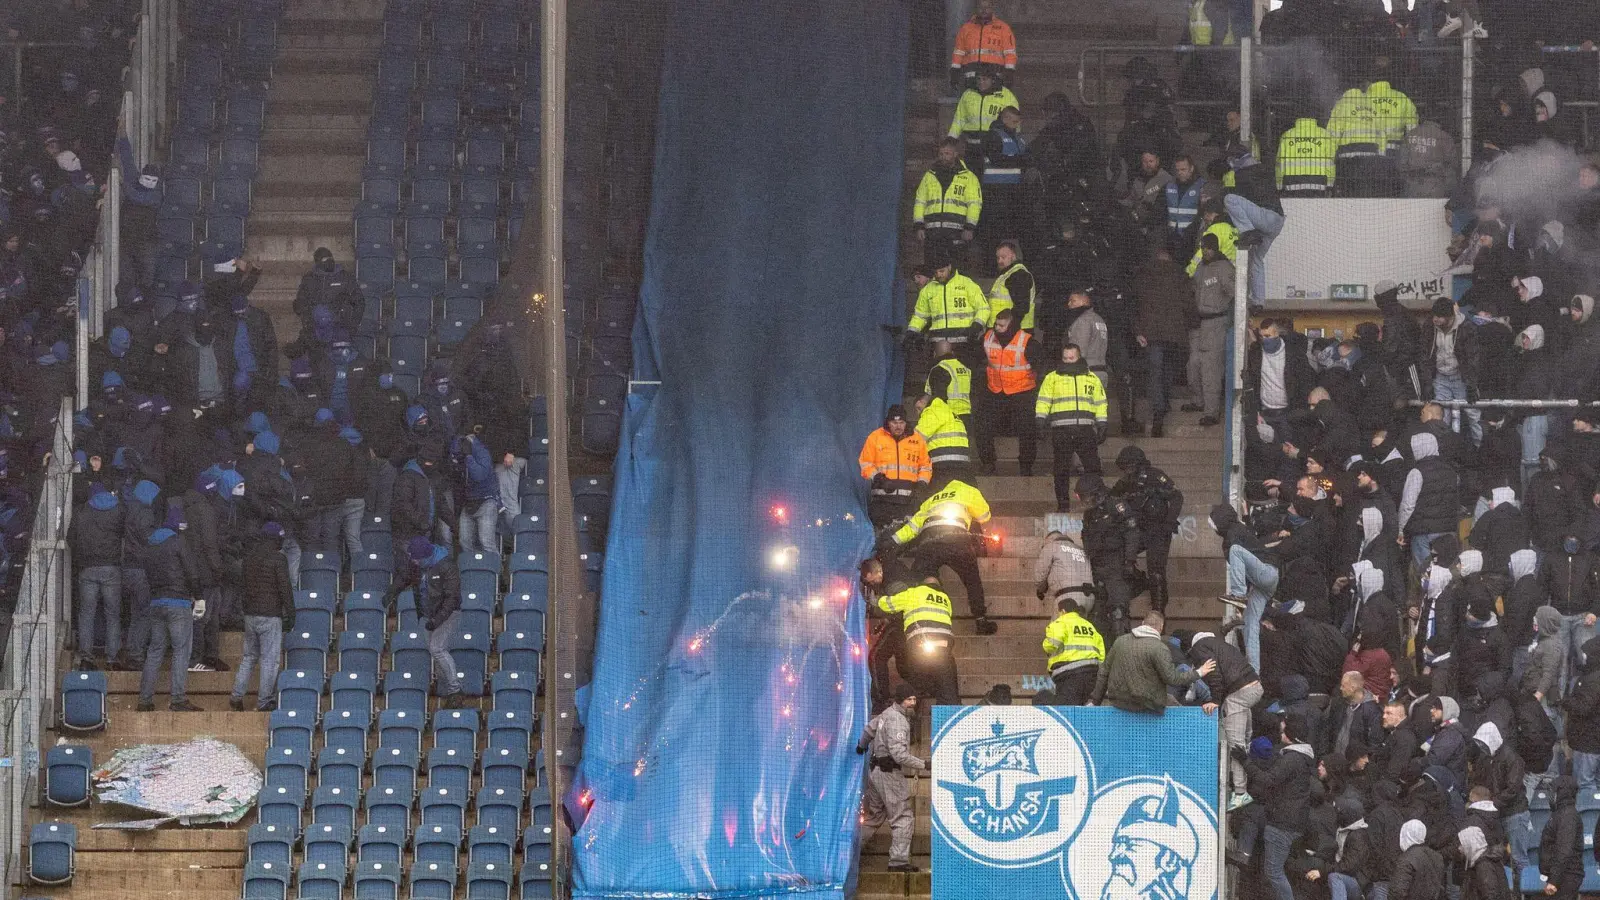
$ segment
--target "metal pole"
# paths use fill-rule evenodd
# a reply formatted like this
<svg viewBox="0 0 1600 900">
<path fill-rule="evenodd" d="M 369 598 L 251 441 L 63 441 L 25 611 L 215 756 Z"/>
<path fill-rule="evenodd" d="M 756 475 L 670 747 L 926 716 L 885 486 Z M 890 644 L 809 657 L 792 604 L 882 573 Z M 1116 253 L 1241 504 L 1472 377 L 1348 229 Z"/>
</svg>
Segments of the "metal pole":
<svg viewBox="0 0 1600 900">
<path fill-rule="evenodd" d="M 1249 324 L 1248 281 L 1249 250 L 1241 248 L 1236 255 L 1235 298 L 1225 379 L 1226 416 L 1223 481 L 1228 502 L 1238 508 L 1243 500 L 1244 426 L 1242 405 L 1240 399 L 1243 388 L 1242 373 Z M 1239 41 L 1240 67 L 1240 89 L 1239 104 L 1241 141 L 1248 142 L 1252 133 L 1253 37 L 1244 37 Z"/>
<path fill-rule="evenodd" d="M 569 494 L 562 503 L 559 495 L 570 491 L 567 462 L 568 424 L 564 298 L 564 219 L 565 114 L 567 87 L 567 0 L 542 0 L 542 161 L 543 240 L 547 417 L 551 489 L 559 498 L 552 504 L 551 517 L 554 563 L 550 574 L 548 651 L 573 641 L 576 635 L 567 633 L 570 617 L 567 612 L 571 596 L 582 587 L 581 576 L 574 572 L 576 556 L 576 525 Z M 571 680 L 572 672 L 562 672 L 557 652 L 546 652 L 544 739 L 553 806 L 559 810 L 568 787 L 564 766 L 573 763 L 564 756 L 573 721 L 564 701 L 563 678 Z M 570 896 L 570 847 L 563 816 L 556 815 L 553 822 L 552 863 L 554 897 Z"/>
<path fill-rule="evenodd" d="M 1469 30 L 1465 30 L 1461 45 L 1462 58 L 1461 123 L 1461 169 L 1463 176 L 1472 164 L 1472 119 L 1475 41 Z"/>
</svg>

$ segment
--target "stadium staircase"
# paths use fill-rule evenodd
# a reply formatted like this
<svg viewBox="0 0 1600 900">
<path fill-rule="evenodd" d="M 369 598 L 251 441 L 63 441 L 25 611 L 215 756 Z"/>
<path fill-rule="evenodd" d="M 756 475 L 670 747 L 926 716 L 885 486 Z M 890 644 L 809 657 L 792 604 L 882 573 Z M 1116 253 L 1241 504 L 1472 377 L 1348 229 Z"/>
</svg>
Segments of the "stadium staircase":
<svg viewBox="0 0 1600 900">
<path fill-rule="evenodd" d="M 996 516 L 989 528 L 1003 535 L 1003 555 L 979 560 L 990 611 L 999 633 L 988 637 L 975 635 L 960 581 L 948 572 L 945 581 L 957 613 L 956 651 L 963 703 L 979 703 L 994 684 L 1009 684 L 1015 702 L 1027 703 L 1034 692 L 1031 681 L 1046 673 L 1041 646 L 1043 631 L 1056 610 L 1035 598 L 1032 567 L 1054 509 L 1050 446 L 1043 439 L 1032 478 L 1019 475 L 1016 438 L 997 438 L 998 475 L 977 480 Z M 1119 413 L 1113 406 L 1110 416 L 1112 435 L 1099 449 L 1108 484 L 1118 476 L 1113 462 L 1124 445 L 1135 444 L 1180 484 L 1186 499 L 1180 534 L 1174 541 L 1170 563 L 1169 630 L 1215 625 L 1222 612 L 1223 568 L 1220 541 L 1205 524 L 1206 511 L 1222 495 L 1222 428 L 1200 428 L 1197 414 L 1172 411 L 1163 438 L 1117 436 Z M 1019 67 L 1015 89 L 1024 114 L 1025 133 L 1036 133 L 1044 122 L 1028 115 L 1049 92 L 1064 91 L 1077 102 L 1077 72 L 1080 53 L 1088 47 L 1120 43 L 1176 43 L 1184 25 L 1182 8 L 1150 3 L 1146 15 L 1124 7 L 1116 20 L 1107 19 L 1104 8 L 1081 2 L 1064 4 L 1032 0 L 1008 0 L 998 9 L 1018 35 Z M 921 777 L 914 782 L 916 825 L 912 861 L 924 871 L 910 875 L 887 872 L 889 833 L 885 827 L 863 844 L 858 897 L 868 900 L 930 896 L 929 780 Z M 910 201 L 937 139 L 945 134 L 953 108 L 945 74 L 932 79 L 913 79 L 908 94 L 903 222 L 910 222 Z M 908 359 L 906 389 L 907 400 L 919 393 L 928 367 L 926 353 Z M 1120 107 L 1095 116 L 1104 142 L 1112 142 L 1122 122 Z M 907 227 L 900 257 L 904 271 L 921 262 L 921 250 Z M 914 733 L 916 752 L 926 757 L 930 747 L 926 716 Z M 1170 58 L 1149 57 L 1174 84 L 1177 73 Z M 1149 609 L 1147 594 L 1132 603 L 1135 617 Z M 1108 97 L 1120 97 L 1124 86 L 1118 81 L 1107 88 Z M 915 295 L 908 289 L 908 314 Z"/>
<path fill-rule="evenodd" d="M 251 299 L 272 316 L 281 345 L 293 339 L 300 329 L 291 307 L 300 276 L 310 269 L 313 250 L 326 245 L 347 268 L 353 266 L 352 212 L 359 201 L 377 53 L 382 37 L 383 0 L 289 0 L 279 27 L 279 52 L 269 93 L 253 202 L 247 231 L 246 256 L 261 265 L 263 275 Z"/>
</svg>

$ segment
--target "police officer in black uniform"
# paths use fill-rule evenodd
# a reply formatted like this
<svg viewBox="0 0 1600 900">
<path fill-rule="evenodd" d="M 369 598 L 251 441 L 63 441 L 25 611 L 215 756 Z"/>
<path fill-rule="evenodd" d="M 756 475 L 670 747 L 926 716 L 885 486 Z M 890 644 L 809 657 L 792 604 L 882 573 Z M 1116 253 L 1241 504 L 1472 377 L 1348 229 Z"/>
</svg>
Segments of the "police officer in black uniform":
<svg viewBox="0 0 1600 900">
<path fill-rule="evenodd" d="M 1184 499 L 1183 495 L 1171 478 L 1159 468 L 1152 465 L 1141 448 L 1129 445 L 1123 448 L 1116 460 L 1116 466 L 1123 474 L 1110 491 L 1111 497 L 1119 499 L 1129 506 L 1138 518 L 1152 605 L 1159 611 L 1165 612 L 1169 599 L 1167 569 L 1172 537 L 1177 530 Z"/>
<path fill-rule="evenodd" d="M 1141 530 L 1138 516 L 1126 501 L 1112 496 L 1100 475 L 1084 474 L 1074 487 L 1078 498 L 1084 504 L 1082 536 L 1084 549 L 1089 558 L 1100 600 L 1096 610 L 1113 640 L 1129 630 L 1129 607 L 1133 592 L 1129 579 L 1140 579 L 1136 564 L 1140 548 Z"/>
</svg>

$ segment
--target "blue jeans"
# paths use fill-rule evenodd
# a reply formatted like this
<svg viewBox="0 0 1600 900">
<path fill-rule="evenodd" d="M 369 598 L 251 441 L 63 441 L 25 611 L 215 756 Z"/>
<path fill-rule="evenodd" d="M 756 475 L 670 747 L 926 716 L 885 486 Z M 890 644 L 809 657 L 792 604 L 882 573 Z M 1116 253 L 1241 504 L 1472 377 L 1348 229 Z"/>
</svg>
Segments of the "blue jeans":
<svg viewBox="0 0 1600 900">
<path fill-rule="evenodd" d="M 276 679 L 281 659 L 283 620 L 275 616 L 248 616 L 244 616 L 243 652 L 232 689 L 232 700 L 241 701 L 246 693 L 252 670 L 259 660 L 259 673 L 257 697 L 257 709 L 266 706 L 274 697 Z"/>
<path fill-rule="evenodd" d="M 1580 793 L 1600 789 L 1600 754 L 1573 751 L 1573 775 L 1579 784 Z"/>
<path fill-rule="evenodd" d="M 1334 872 L 1328 874 L 1327 881 L 1331 900 L 1362 900 L 1363 895 L 1357 879 L 1345 873 Z"/>
<path fill-rule="evenodd" d="M 1262 305 L 1265 291 L 1265 261 L 1268 250 L 1285 225 L 1284 215 L 1260 206 L 1235 193 L 1229 193 L 1224 199 L 1224 205 L 1235 228 L 1241 232 L 1256 231 L 1261 235 L 1261 241 L 1256 247 L 1248 249 L 1248 282 L 1247 295 L 1249 303 L 1254 306 Z"/>
<path fill-rule="evenodd" d="M 490 553 L 498 552 L 498 540 L 496 527 L 499 503 L 495 497 L 474 502 L 469 501 L 463 508 L 459 516 L 459 527 L 460 549 L 463 553 L 477 552 Z"/>
<path fill-rule="evenodd" d="M 1543 414 L 1526 416 L 1520 424 L 1522 488 L 1525 491 L 1533 473 L 1539 469 L 1539 456 L 1547 443 L 1549 417 Z"/>
<path fill-rule="evenodd" d="M 1461 374 L 1441 375 L 1434 376 L 1434 400 L 1445 401 L 1468 401 L 1468 387 Z M 1481 415 L 1478 409 L 1465 409 L 1465 417 L 1472 442 L 1475 446 L 1481 442 L 1482 434 Z M 1461 410 L 1447 408 L 1444 413 L 1452 429 L 1461 434 Z"/>
<path fill-rule="evenodd" d="M 292 590 L 298 591 L 300 587 L 300 564 L 303 552 L 301 545 L 295 536 L 291 531 L 286 530 L 283 536 L 282 545 L 288 566 L 290 583 Z"/>
<path fill-rule="evenodd" d="M 105 657 L 115 660 L 121 648 L 122 582 L 122 569 L 117 565 L 88 567 L 80 571 L 78 579 L 79 600 L 77 654 L 82 658 L 90 658 L 94 652 L 95 621 L 98 612 L 103 609 L 105 620 Z"/>
<path fill-rule="evenodd" d="M 150 594 L 147 576 L 143 568 L 123 567 L 121 571 L 122 596 L 129 611 L 129 627 L 123 648 L 129 664 L 136 666 L 142 663 L 149 640 L 151 621 L 149 615 Z"/>
<path fill-rule="evenodd" d="M 1276 900 L 1294 900 L 1294 896 L 1292 886 L 1285 872 L 1285 865 L 1290 855 L 1292 844 L 1300 837 L 1297 832 L 1280 829 L 1272 825 L 1266 825 L 1263 833 L 1264 853 L 1262 873 L 1265 884 Z"/>
<path fill-rule="evenodd" d="M 1170 408 L 1169 403 L 1173 378 L 1173 374 L 1170 370 L 1171 357 L 1178 348 L 1160 341 L 1148 341 L 1146 349 L 1148 368 L 1147 399 L 1150 405 L 1152 417 L 1161 418 L 1167 414 Z"/>
<path fill-rule="evenodd" d="M 428 649 L 433 665 L 436 680 L 438 684 L 438 696 L 448 697 L 461 693 L 461 688 L 455 672 L 455 663 L 449 649 L 449 644 L 457 629 L 460 617 L 459 612 L 454 612 L 437 628 L 430 631 L 428 639 Z"/>
<path fill-rule="evenodd" d="M 1388 900 L 1388 894 L 1389 884 L 1386 880 L 1382 882 L 1374 882 L 1369 885 L 1366 900 Z"/>
<path fill-rule="evenodd" d="M 354 561 L 360 558 L 362 553 L 361 534 L 362 523 L 365 517 L 365 498 L 345 499 L 339 511 L 340 519 L 340 528 L 349 562 L 353 569 Z"/>
<path fill-rule="evenodd" d="M 1417 534 L 1409 536 L 1408 541 L 1416 577 L 1420 582 L 1421 577 L 1426 571 L 1430 563 L 1432 543 L 1449 533 L 1447 532 Z"/>
<path fill-rule="evenodd" d="M 1246 654 L 1254 668 L 1260 669 L 1260 627 L 1267 605 L 1277 588 L 1280 574 L 1276 567 L 1261 560 L 1242 546 L 1235 545 L 1228 550 L 1227 577 L 1227 590 L 1230 595 L 1247 599 L 1244 614 L 1244 640 Z"/>
<path fill-rule="evenodd" d="M 145 658 L 139 697 L 141 703 L 149 703 L 153 701 L 155 683 L 162 663 L 170 644 L 172 654 L 170 673 L 170 701 L 175 704 L 185 701 L 188 669 L 191 653 L 194 623 L 192 603 L 185 601 L 177 605 L 152 604 L 148 614 L 151 624 L 150 642 Z"/>
<path fill-rule="evenodd" d="M 1529 866 L 1529 851 L 1538 846 L 1540 835 L 1534 831 L 1530 812 L 1526 810 L 1519 813 L 1504 817 L 1502 822 L 1507 834 L 1513 866 L 1518 870 Z"/>
</svg>

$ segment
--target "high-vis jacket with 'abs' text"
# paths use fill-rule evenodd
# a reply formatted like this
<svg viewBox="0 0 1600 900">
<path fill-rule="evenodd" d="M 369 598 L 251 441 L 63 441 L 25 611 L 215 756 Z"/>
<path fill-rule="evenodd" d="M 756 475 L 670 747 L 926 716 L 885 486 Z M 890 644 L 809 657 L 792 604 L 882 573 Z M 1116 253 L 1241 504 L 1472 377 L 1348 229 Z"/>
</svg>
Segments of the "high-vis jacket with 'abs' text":
<svg viewBox="0 0 1600 900">
<path fill-rule="evenodd" d="M 1077 611 L 1061 613 L 1047 627 L 1042 649 L 1049 656 L 1048 663 L 1052 676 L 1076 669 L 1099 665 L 1104 661 L 1105 650 L 1102 636 L 1090 622 Z"/>
<path fill-rule="evenodd" d="M 953 356 L 948 356 L 937 361 L 934 366 L 935 369 L 943 369 L 949 373 L 950 379 L 945 398 L 952 412 L 959 416 L 970 415 L 972 411 L 971 398 L 971 389 L 972 373 L 969 367 Z M 932 394 L 930 373 L 930 379 L 925 381 L 923 392 Z"/>
<path fill-rule="evenodd" d="M 960 480 L 953 480 L 943 488 L 925 499 L 917 511 L 892 537 L 897 545 L 905 545 L 926 531 L 933 538 L 949 531 L 968 532 L 974 523 L 987 523 L 992 516 L 989 504 L 978 489 Z"/>
<path fill-rule="evenodd" d="M 878 608 L 887 614 L 902 616 L 904 632 L 907 638 L 930 637 L 941 637 L 948 639 L 952 632 L 952 604 L 948 595 L 933 585 L 917 585 L 894 594 L 878 598 Z"/>
</svg>

